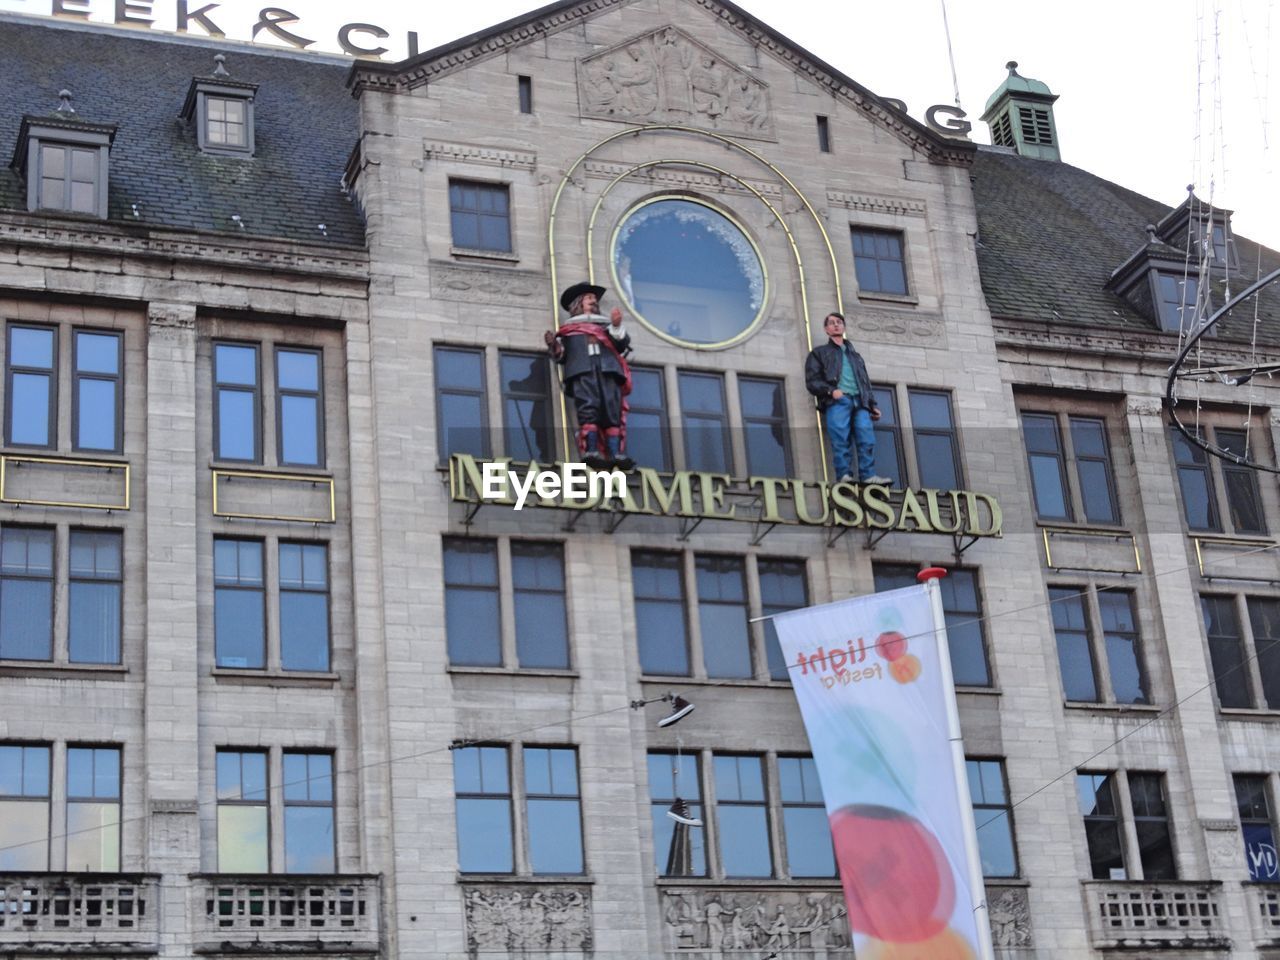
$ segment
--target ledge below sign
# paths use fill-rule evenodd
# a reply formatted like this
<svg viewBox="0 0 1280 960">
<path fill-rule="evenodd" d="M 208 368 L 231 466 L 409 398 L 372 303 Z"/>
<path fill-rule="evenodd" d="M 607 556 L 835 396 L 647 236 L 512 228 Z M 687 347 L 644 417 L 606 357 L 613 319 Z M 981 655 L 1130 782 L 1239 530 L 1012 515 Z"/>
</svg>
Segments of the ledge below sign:
<svg viewBox="0 0 1280 960">
<path fill-rule="evenodd" d="M 625 494 L 620 497 L 586 496 L 567 498 L 561 490 L 548 497 L 530 493 L 523 505 L 529 507 L 699 519 L 717 519 L 755 523 L 950 534 L 974 537 L 999 537 L 1002 533 L 1002 512 L 994 496 L 968 490 L 901 489 L 844 482 L 832 484 L 789 478 L 757 477 L 735 479 L 726 474 L 686 471 L 665 474 L 642 466 L 628 476 Z M 468 454 L 453 454 L 449 462 L 450 499 L 458 502 L 516 507 L 518 497 L 510 478 L 495 490 L 492 483 L 486 486 L 485 463 L 497 464 L 519 482 L 544 469 L 564 472 L 564 464 L 513 463 L 508 460 L 479 460 Z"/>
</svg>

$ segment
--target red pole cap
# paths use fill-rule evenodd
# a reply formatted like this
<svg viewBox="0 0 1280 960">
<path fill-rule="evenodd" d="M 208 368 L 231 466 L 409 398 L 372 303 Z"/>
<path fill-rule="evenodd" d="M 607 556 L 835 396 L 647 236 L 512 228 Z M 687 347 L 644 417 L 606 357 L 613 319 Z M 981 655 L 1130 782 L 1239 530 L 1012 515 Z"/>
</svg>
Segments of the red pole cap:
<svg viewBox="0 0 1280 960">
<path fill-rule="evenodd" d="M 918 572 L 916 576 L 917 580 L 921 583 L 925 583 L 930 580 L 939 579 L 947 576 L 947 570 L 941 567 L 932 566 L 923 569 Z"/>
</svg>

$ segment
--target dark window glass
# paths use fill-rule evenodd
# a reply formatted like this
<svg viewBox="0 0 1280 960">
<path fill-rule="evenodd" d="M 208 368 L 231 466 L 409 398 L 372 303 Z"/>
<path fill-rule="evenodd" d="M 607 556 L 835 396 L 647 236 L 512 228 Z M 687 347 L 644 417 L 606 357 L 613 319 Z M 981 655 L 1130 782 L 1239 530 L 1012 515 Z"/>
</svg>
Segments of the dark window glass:
<svg viewBox="0 0 1280 960">
<path fill-rule="evenodd" d="M 311 543 L 279 543 L 279 575 L 281 666 L 286 670 L 328 671 L 330 664 L 329 596 L 328 591 L 328 550 L 326 545 Z"/>
<path fill-rule="evenodd" d="M 514 869 L 512 821 L 512 804 L 506 747 L 483 746 L 454 749 L 455 807 L 456 811 L 459 870 L 464 873 L 512 873 Z"/>
<path fill-rule="evenodd" d="M 627 453 L 640 465 L 666 472 L 672 468 L 664 382 L 661 370 L 632 366 L 632 391 L 628 398 L 629 408 L 627 423 Z"/>
<path fill-rule="evenodd" d="M 731 470 L 731 452 L 722 375 L 706 373 L 679 372 L 679 382 L 685 439 L 686 470 L 729 474 Z"/>
<path fill-rule="evenodd" d="M 919 569 L 914 565 L 874 563 L 873 570 L 874 591 L 880 593 L 917 585 L 918 581 L 916 575 Z"/>
<path fill-rule="evenodd" d="M 214 344 L 215 412 L 215 455 L 217 459 L 250 462 L 260 462 L 258 348 L 253 345 L 227 344 Z"/>
<path fill-rule="evenodd" d="M 1065 460 L 1056 416 L 1048 414 L 1023 413 L 1021 420 L 1031 475 L 1034 498 L 1038 518 L 1042 520 L 1073 520 L 1066 482 Z"/>
<path fill-rule="evenodd" d="M 0 529 L 0 659 L 52 660 L 53 568 L 54 534 L 52 530 L 5 526 Z"/>
<path fill-rule="evenodd" d="M 1050 587 L 1049 592 L 1056 643 L 1065 696 L 1068 701 L 1099 702 L 1099 698 L 1084 595 L 1076 587 Z"/>
<path fill-rule="evenodd" d="M 647 755 L 656 871 L 660 876 L 706 876 L 705 828 L 678 823 L 667 815 L 677 798 L 687 803 L 688 819 L 703 820 L 698 759 L 694 756 L 660 752 Z"/>
<path fill-rule="evenodd" d="M 1013 835 L 1011 807 L 1005 782 L 1002 760 L 965 760 L 970 796 L 973 808 L 984 877 L 1015 877 L 1019 874 Z"/>
<path fill-rule="evenodd" d="M 518 95 L 519 109 L 520 113 L 527 114 L 533 113 L 533 83 L 531 77 L 522 75 L 517 77 L 518 83 Z"/>
<path fill-rule="evenodd" d="M 726 877 L 769 877 L 774 875 L 770 848 L 768 819 L 761 760 L 757 757 L 715 755 L 714 767 L 721 861 Z"/>
<path fill-rule="evenodd" d="M 1128 704 L 1149 704 L 1150 700 L 1139 648 L 1139 637 L 1134 615 L 1133 596 L 1129 591 L 1104 590 L 1096 592 L 1113 695 L 1116 702 Z"/>
<path fill-rule="evenodd" d="M 876 475 L 890 478 L 892 488 L 905 487 L 904 479 L 906 473 L 902 443 L 900 420 L 898 416 L 895 391 L 888 387 L 872 387 L 881 416 L 880 420 L 874 422 L 874 433 L 876 438 L 875 465 Z"/>
<path fill-rule="evenodd" d="M 818 142 L 820 152 L 827 153 L 831 152 L 830 129 L 829 118 L 826 116 L 818 115 L 816 118 L 816 123 Z"/>
<path fill-rule="evenodd" d="M 660 675 L 689 675 L 690 669 L 685 612 L 685 600 L 681 556 L 677 554 L 638 551 L 632 554 L 632 572 L 640 662 L 642 673 Z"/>
<path fill-rule="evenodd" d="M 954 569 L 939 582 L 943 605 L 954 681 L 957 685 L 978 686 L 989 686 L 991 682 L 986 655 L 982 619 L 982 608 L 977 573 L 972 570 Z"/>
<path fill-rule="evenodd" d="M 467 453 L 479 458 L 488 458 L 490 451 L 487 424 L 483 351 L 476 349 L 437 347 L 435 351 L 435 363 L 437 398 L 437 447 L 442 463 L 455 453 Z"/>
<path fill-rule="evenodd" d="M 699 619 L 706 672 L 709 677 L 750 678 L 753 674 L 745 581 L 745 568 L 743 558 L 712 555 L 700 555 L 695 558 Z"/>
<path fill-rule="evenodd" d="M 1119 878 L 1124 878 L 1125 865 L 1117 800 L 1113 773 L 1081 773 L 1077 774 L 1077 790 L 1080 809 L 1083 817 L 1091 864 L 1091 876 L 1095 879 L 1113 879 L 1112 871 L 1120 871 Z"/>
<path fill-rule="evenodd" d="M 569 657 L 563 553 L 561 544 L 512 541 L 511 553 L 518 665 L 524 668 L 569 669 Z"/>
<path fill-rule="evenodd" d="M 43 871 L 49 869 L 50 805 L 50 752 L 48 746 L 30 745 L 0 745 L 0 869 L 8 871 Z"/>
<path fill-rule="evenodd" d="M 1212 253 L 1214 260 L 1220 263 L 1226 263 L 1228 258 L 1228 243 L 1225 226 L 1221 224 L 1213 224 L 1211 231 L 1211 243 Z"/>
<path fill-rule="evenodd" d="M 1207 452 L 1189 442 L 1181 433 L 1174 429 L 1171 433 L 1186 522 L 1190 530 L 1211 531 L 1221 531 L 1221 526 L 1218 519 L 1213 483 L 1210 471 Z"/>
<path fill-rule="evenodd" d="M 501 666 L 502 660 L 497 562 L 497 545 L 495 541 L 457 538 L 446 538 L 443 543 L 446 632 L 449 660 L 452 665 Z"/>
<path fill-rule="evenodd" d="M 781 757 L 777 759 L 788 872 L 791 877 L 833 877 L 836 871 L 830 828 L 815 764 L 811 757 Z"/>
<path fill-rule="evenodd" d="M 121 365 L 123 336 L 118 333 L 79 330 L 74 332 L 73 447 L 77 450 L 121 452 Z"/>
<path fill-rule="evenodd" d="M 1255 706 L 1253 691 L 1245 667 L 1241 632 L 1234 598 L 1223 596 L 1201 596 L 1202 612 L 1220 707 L 1251 708 Z"/>
<path fill-rule="evenodd" d="M 283 757 L 283 782 L 285 873 L 333 874 L 336 870 L 334 810 L 333 760 L 331 754 L 284 752 Z"/>
<path fill-rule="evenodd" d="M 1268 708 L 1274 710 L 1280 710 L 1280 601 L 1273 599 L 1250 597 L 1247 602 L 1256 651 L 1256 662 L 1260 675 L 1264 697 Z"/>
<path fill-rule="evenodd" d="M 506 185 L 457 180 L 450 180 L 449 191 L 453 245 L 459 248 L 508 253 L 512 251 L 509 204 L 509 191 Z"/>
<path fill-rule="evenodd" d="M 120 751 L 116 748 L 82 747 L 68 746 L 67 755 L 66 870 L 76 872 L 114 872 L 120 870 Z"/>
<path fill-rule="evenodd" d="M 211 145 L 226 147 L 247 147 L 246 103 L 243 99 L 217 97 L 205 94 L 206 142 Z"/>
<path fill-rule="evenodd" d="M 1114 488 L 1113 471 L 1109 453 L 1105 421 L 1098 419 L 1070 417 L 1069 421 L 1082 503 L 1086 520 L 1091 523 L 1118 523 L 1120 519 Z"/>
<path fill-rule="evenodd" d="M 321 466 L 324 461 L 322 397 L 321 392 L 321 354 L 315 350 L 278 349 L 276 355 L 277 372 L 278 450 L 279 462 L 284 465 Z"/>
<path fill-rule="evenodd" d="M 908 391 L 921 487 L 943 490 L 959 489 L 961 485 L 957 443 L 949 396 L 945 393 L 912 389 Z"/>
<path fill-rule="evenodd" d="M 576 751 L 571 748 L 540 748 L 526 747 L 523 751 L 530 866 L 533 874 L 580 874 L 584 872 L 584 864 Z"/>
<path fill-rule="evenodd" d="M 501 384 L 503 403 L 503 433 L 505 454 L 518 462 L 535 460 L 542 464 L 548 464 L 555 459 L 552 424 L 548 362 L 545 354 L 529 354 L 501 353 L 500 358 Z"/>
<path fill-rule="evenodd" d="M 1266 534 L 1266 526 L 1257 479 L 1257 470 L 1223 459 L 1220 463 L 1231 523 L 1236 533 Z M 1256 444 L 1250 444 L 1248 433 L 1242 430 L 1219 429 L 1214 432 L 1217 445 L 1229 453 L 1244 459 L 1259 459 Z"/>
<path fill-rule="evenodd" d="M 1164 790 L 1163 774 L 1130 772 L 1129 785 L 1140 857 L 1145 881 L 1176 879 L 1177 873 Z"/>
<path fill-rule="evenodd" d="M 216 663 L 220 667 L 262 669 L 265 665 L 265 598 L 263 564 L 263 545 L 260 541 L 214 539 L 215 620 Z"/>
<path fill-rule="evenodd" d="M 758 574 L 762 613 L 766 618 L 790 610 L 802 608 L 809 605 L 805 564 L 803 560 L 760 558 L 758 562 Z M 775 680 L 790 680 L 788 666 L 783 655 L 772 619 L 764 619 L 766 654 L 770 677 Z"/>
<path fill-rule="evenodd" d="M 122 567 L 121 533 L 114 531 L 71 530 L 69 541 L 69 658 L 71 662 L 114 664 L 120 662 Z"/>
<path fill-rule="evenodd" d="M 855 228 L 852 232 L 852 240 L 858 286 L 860 291 L 866 293 L 885 293 L 903 295 L 907 294 L 902 234 L 897 232 L 861 229 Z"/>
<path fill-rule="evenodd" d="M 220 749 L 216 754 L 217 832 L 218 870 L 223 873 L 267 873 L 269 866 L 267 754 L 263 752 L 244 752 Z"/>
<path fill-rule="evenodd" d="M 792 472 L 783 380 L 740 377 L 739 382 L 746 449 L 748 474 L 752 476 L 788 477 Z"/>
<path fill-rule="evenodd" d="M 53 447 L 55 442 L 53 427 L 56 422 L 56 333 L 53 329 L 22 326 L 11 324 L 8 329 L 7 370 L 7 441 L 10 445 L 42 447 Z"/>
<path fill-rule="evenodd" d="M 1158 298 L 1158 317 L 1161 330 L 1176 333 L 1184 329 L 1188 332 L 1192 331 L 1196 317 L 1195 311 L 1198 292 L 1198 281 L 1196 277 L 1167 274 L 1162 273 L 1157 275 Z"/>
<path fill-rule="evenodd" d="M 1233 779 L 1245 847 L 1245 855 L 1250 881 L 1271 883 L 1280 882 L 1280 865 L 1277 861 L 1274 829 L 1265 775 L 1236 774 Z"/>
</svg>

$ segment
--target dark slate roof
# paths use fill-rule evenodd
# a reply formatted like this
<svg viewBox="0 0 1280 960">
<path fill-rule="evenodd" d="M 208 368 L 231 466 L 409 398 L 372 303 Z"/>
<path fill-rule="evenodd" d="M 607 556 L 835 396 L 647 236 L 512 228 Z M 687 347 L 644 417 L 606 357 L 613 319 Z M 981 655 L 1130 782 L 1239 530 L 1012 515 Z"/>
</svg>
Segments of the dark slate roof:
<svg viewBox="0 0 1280 960">
<path fill-rule="evenodd" d="M 1106 287 L 1112 274 L 1149 243 L 1146 226 L 1158 223 L 1172 211 L 1170 207 L 1066 163 L 1018 156 L 1003 148 L 980 147 L 972 171 L 979 232 L 977 255 L 983 289 L 993 317 L 1131 328 L 1156 334 L 1157 323 Z M 1239 266 L 1229 278 L 1233 295 L 1256 279 L 1259 257 L 1262 275 L 1280 267 L 1280 254 L 1235 234 L 1234 239 Z M 1271 284 L 1261 297 L 1259 342 L 1280 345 L 1280 284 Z M 1248 341 L 1251 337 L 1253 302 L 1232 312 L 1215 326 L 1211 339 Z M 1215 269 L 1213 306 L 1220 307 L 1225 301 L 1219 271 Z M 1173 249 L 1160 242 L 1157 247 L 1166 254 Z"/>
<path fill-rule="evenodd" d="M 244 45 L 140 33 L 130 30 L 0 15 L 0 190 L 0 209 L 26 210 L 26 184 L 10 165 L 23 114 L 46 116 L 57 108 L 59 90 L 70 89 L 79 118 L 118 126 L 110 156 L 108 213 L 111 221 L 363 247 L 365 234 L 357 208 L 342 193 L 339 180 L 358 135 L 358 107 L 344 86 L 349 61 L 255 49 Z M 227 54 L 226 67 L 234 80 L 259 84 L 255 104 L 255 156 L 248 158 L 205 155 L 197 147 L 195 129 L 178 118 L 193 77 L 211 75 L 218 52 Z M 243 230 L 231 218 L 234 213 L 242 217 Z M 136 202 L 141 221 L 131 213 Z M 327 238 L 316 226 L 325 223 Z"/>
</svg>

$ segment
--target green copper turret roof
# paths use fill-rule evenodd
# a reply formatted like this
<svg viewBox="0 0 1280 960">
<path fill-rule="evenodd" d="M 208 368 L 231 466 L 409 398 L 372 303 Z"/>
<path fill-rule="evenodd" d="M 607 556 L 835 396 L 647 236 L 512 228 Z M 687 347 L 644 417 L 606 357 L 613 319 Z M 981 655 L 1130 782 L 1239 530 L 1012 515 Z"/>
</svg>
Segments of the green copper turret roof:
<svg viewBox="0 0 1280 960">
<path fill-rule="evenodd" d="M 1005 94 L 1019 94 L 1028 95 L 1036 99 L 1057 99 L 1048 86 L 1042 81 L 1021 76 L 1016 69 L 1018 65 L 1016 61 L 1010 61 L 1005 65 L 1009 72 L 1007 78 L 993 93 L 986 103 L 984 110 L 984 115 L 989 112 Z"/>
</svg>

